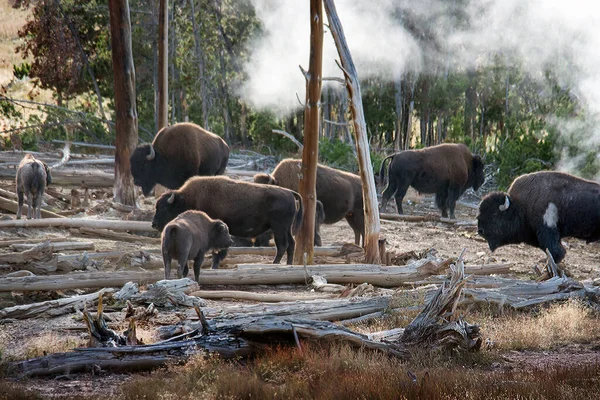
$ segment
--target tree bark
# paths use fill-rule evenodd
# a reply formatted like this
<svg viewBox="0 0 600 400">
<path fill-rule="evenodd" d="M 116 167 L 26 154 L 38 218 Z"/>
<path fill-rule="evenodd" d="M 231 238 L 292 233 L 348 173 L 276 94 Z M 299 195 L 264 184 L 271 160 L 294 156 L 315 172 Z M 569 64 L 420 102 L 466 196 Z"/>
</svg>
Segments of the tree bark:
<svg viewBox="0 0 600 400">
<path fill-rule="evenodd" d="M 136 105 L 135 70 L 133 60 L 131 37 L 131 28 L 129 6 L 128 0 L 109 0 L 111 35 L 112 57 L 114 76 L 116 119 L 116 139 L 114 200 L 127 205 L 136 205 L 135 187 L 133 181 L 129 159 L 131 154 L 136 148 L 138 141 L 138 121 Z"/>
<path fill-rule="evenodd" d="M 87 227 L 90 228 L 139 231 L 155 231 L 151 226 L 151 222 L 141 221 L 102 220 L 94 220 L 78 218 L 45 218 L 47 219 L 17 220 L 8 220 L 0 221 L 0 229 L 5 228 L 16 228 L 23 227 L 27 228 L 38 227 L 52 227 L 75 228 Z"/>
<path fill-rule="evenodd" d="M 208 98 L 206 81 L 205 76 L 205 66 L 204 53 L 201 44 L 200 27 L 196 20 L 195 9 L 195 0 L 190 0 L 192 28 L 193 29 L 195 50 L 198 63 L 198 78 L 200 82 L 200 88 L 201 102 L 203 121 L 203 129 L 210 130 L 208 115 Z"/>
<path fill-rule="evenodd" d="M 401 150 L 403 147 L 402 121 L 403 117 L 402 112 L 403 108 L 402 89 L 401 79 L 399 76 L 394 83 L 395 93 L 395 101 L 396 123 L 396 131 L 394 141 L 394 151 L 397 152 Z"/>
<path fill-rule="evenodd" d="M 311 28 L 310 51 L 308 75 L 306 77 L 306 103 L 304 111 L 304 144 L 302 156 L 302 169 L 299 181 L 299 192 L 302 197 L 304 211 L 302 223 L 300 230 L 296 237 L 296 246 L 294 258 L 294 264 L 314 263 L 314 229 L 316 206 L 316 181 L 318 157 L 319 122 L 320 116 L 319 104 L 321 97 L 322 75 L 323 40 L 324 31 L 323 24 L 323 8 L 321 0 L 310 0 L 310 24 Z"/>
<path fill-rule="evenodd" d="M 346 86 L 349 94 L 351 114 L 352 116 L 358 156 L 360 174 L 363 188 L 364 222 L 365 230 L 363 236 L 367 263 L 380 263 L 378 245 L 380 226 L 378 208 L 378 202 L 370 154 L 360 86 L 357 72 L 344 35 L 343 29 L 338 17 L 335 5 L 333 0 L 324 0 L 325 8 L 328 16 L 329 24 L 341 61 L 346 81 Z"/>
<path fill-rule="evenodd" d="M 168 18 L 168 0 L 159 0 L 158 38 L 158 130 L 159 130 L 168 125 L 168 46 L 168 31 L 169 27 Z"/>
</svg>

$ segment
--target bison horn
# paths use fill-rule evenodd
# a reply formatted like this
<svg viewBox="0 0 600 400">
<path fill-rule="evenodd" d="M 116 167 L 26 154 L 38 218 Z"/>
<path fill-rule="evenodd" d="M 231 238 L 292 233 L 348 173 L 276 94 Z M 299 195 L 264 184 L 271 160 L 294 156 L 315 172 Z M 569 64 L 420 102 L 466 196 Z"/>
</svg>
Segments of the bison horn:
<svg viewBox="0 0 600 400">
<path fill-rule="evenodd" d="M 150 154 L 146 156 L 147 160 L 153 160 L 155 157 L 155 151 L 152 145 L 150 145 Z"/>
<path fill-rule="evenodd" d="M 173 192 L 170 197 L 169 197 L 167 201 L 168 201 L 169 204 L 172 204 L 174 202 L 175 198 L 175 193 Z"/>
<path fill-rule="evenodd" d="M 508 196 L 505 196 L 505 200 L 504 204 L 500 205 L 499 207 L 500 211 L 505 211 L 509 208 L 510 204 L 510 201 Z"/>
</svg>

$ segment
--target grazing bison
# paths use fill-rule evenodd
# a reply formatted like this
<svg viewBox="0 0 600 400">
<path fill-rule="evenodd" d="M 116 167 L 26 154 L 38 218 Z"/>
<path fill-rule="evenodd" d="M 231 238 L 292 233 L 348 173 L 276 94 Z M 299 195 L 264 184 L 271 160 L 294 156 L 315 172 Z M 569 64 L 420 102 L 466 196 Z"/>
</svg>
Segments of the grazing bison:
<svg viewBox="0 0 600 400">
<path fill-rule="evenodd" d="M 418 150 L 407 150 L 389 156 L 384 159 L 381 166 L 380 177 L 382 184 L 384 180 L 386 160 L 391 159 L 388 168 L 388 184 L 382 194 L 381 210 L 384 210 L 390 198 L 394 195 L 399 215 L 403 214 L 402 201 L 410 185 L 420 193 L 435 193 L 436 205 L 441 211 L 443 217 L 448 217 L 448 210 L 450 210 L 450 218 L 455 218 L 455 206 L 456 202 L 466 189 L 472 187 L 475 191 L 484 183 L 485 177 L 482 159 L 477 155 L 473 155 L 465 144 L 442 144 Z"/>
<path fill-rule="evenodd" d="M 600 184 L 560 172 L 544 171 L 520 176 L 513 181 L 507 193 L 499 192 L 491 193 L 484 197 L 479 206 L 478 225 L 478 233 L 487 241 L 491 251 L 508 244 L 524 243 L 549 250 L 556 262 L 560 262 L 567 253 L 561 243 L 562 237 L 573 237 L 585 240 L 589 243 L 600 239 Z"/>
<path fill-rule="evenodd" d="M 230 149 L 223 139 L 193 123 L 179 123 L 160 130 L 154 139 L 153 143 L 140 145 L 135 149 L 130 158 L 131 169 L 135 186 L 141 186 L 144 195 L 148 196 L 153 188 L 158 183 L 169 189 L 178 189 L 191 177 L 196 175 L 207 176 L 220 175 L 224 173 L 228 161 Z"/>
<path fill-rule="evenodd" d="M 167 224 L 162 233 L 162 252 L 165 271 L 165 279 L 169 279 L 172 259 L 178 260 L 178 278 L 187 277 L 188 273 L 188 261 L 193 260 L 195 280 L 199 283 L 200 270 L 206 251 L 214 250 L 213 255 L 212 268 L 216 269 L 227 254 L 227 248 L 231 246 L 232 242 L 227 225 L 223 221 L 211 219 L 207 214 L 201 211 L 188 210 L 178 216 Z"/>
<path fill-rule="evenodd" d="M 270 240 L 273 235 L 271 229 L 253 239 L 254 241 L 250 238 L 233 237 L 234 246 L 241 247 L 265 247 L 269 246 Z M 322 202 L 318 200 L 316 202 L 315 226 L 314 237 L 314 246 L 322 246 L 322 240 L 320 234 L 320 226 L 323 222 L 325 218 L 325 215 Z M 298 231 L 295 225 L 292 228 L 294 232 Z"/>
<path fill-rule="evenodd" d="M 282 188 L 238 181 L 223 176 L 191 178 L 178 190 L 165 192 L 156 202 L 156 212 L 151 225 L 157 229 L 162 230 L 167 223 L 183 212 L 189 210 L 198 210 L 203 211 L 212 218 L 221 220 L 226 223 L 232 235 L 243 237 L 255 237 L 270 229 L 273 231 L 277 252 L 274 263 L 279 263 L 287 249 L 287 265 L 292 263 L 295 246 L 292 229 L 292 225 L 299 227 L 302 219 L 303 210 L 301 197 L 298 193 Z"/>
<path fill-rule="evenodd" d="M 16 188 L 18 199 L 18 207 L 16 219 L 20 219 L 22 215 L 22 210 L 25 194 L 27 197 L 28 210 L 27 215 L 28 220 L 32 218 L 41 219 L 41 207 L 44 193 L 46 186 L 52 183 L 50 168 L 43 162 L 34 158 L 32 154 L 26 154 L 20 163 L 16 175 Z"/>
<path fill-rule="evenodd" d="M 355 233 L 355 244 L 360 245 L 361 235 L 364 243 L 364 216 L 361 178 L 357 175 L 318 164 L 317 171 L 316 191 L 317 199 L 322 202 L 325 217 L 323 223 L 328 224 L 333 224 L 345 218 Z M 271 174 L 256 174 L 253 179 L 256 183 L 276 185 L 296 191 L 298 190 L 302 161 L 295 159 L 283 159 L 276 167 Z"/>
</svg>

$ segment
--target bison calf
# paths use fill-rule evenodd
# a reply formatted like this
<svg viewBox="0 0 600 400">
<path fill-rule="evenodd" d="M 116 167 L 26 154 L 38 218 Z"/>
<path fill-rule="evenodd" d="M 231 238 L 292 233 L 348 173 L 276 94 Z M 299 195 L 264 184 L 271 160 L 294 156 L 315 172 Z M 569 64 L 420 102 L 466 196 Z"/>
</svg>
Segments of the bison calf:
<svg viewBox="0 0 600 400">
<path fill-rule="evenodd" d="M 355 233 L 355 244 L 360 245 L 361 235 L 364 243 L 364 217 L 361 178 L 357 175 L 318 164 L 317 170 L 316 191 L 317 199 L 322 202 L 325 217 L 323 223 L 328 224 L 333 224 L 345 218 Z M 271 174 L 256 174 L 253 179 L 256 183 L 276 185 L 296 191 L 298 191 L 302 160 L 294 159 L 285 159 L 278 164 Z M 314 236 L 320 238 L 320 233 Z"/>
<path fill-rule="evenodd" d="M 51 173 L 49 167 L 41 161 L 36 159 L 30 154 L 26 154 L 20 163 L 16 175 L 16 188 L 18 199 L 18 207 L 16 219 L 20 219 L 22 215 L 22 210 L 25 194 L 27 197 L 28 210 L 27 215 L 28 220 L 32 218 L 41 219 L 41 207 L 43 196 L 46 186 L 51 184 Z"/>
<path fill-rule="evenodd" d="M 435 193 L 436 206 L 441 210 L 442 217 L 448 217 L 448 209 L 450 213 L 450 218 L 455 218 L 455 204 L 459 197 L 471 186 L 476 191 L 485 181 L 484 167 L 480 156 L 472 154 L 468 147 L 463 144 L 443 144 L 417 150 L 407 150 L 388 156 L 383 160 L 380 171 L 380 177 L 382 184 L 385 176 L 385 165 L 387 160 L 391 159 L 388 168 L 388 184 L 382 194 L 381 210 L 384 210 L 390 198 L 394 195 L 399 215 L 403 214 L 402 201 L 410 185 L 420 193 Z"/>
<path fill-rule="evenodd" d="M 544 250 L 548 249 L 556 262 L 560 262 L 567 253 L 561 243 L 562 237 L 573 237 L 585 240 L 589 243 L 600 239 L 600 184 L 560 172 L 545 171 L 523 175 L 515 179 L 506 193 L 500 192 L 491 193 L 484 197 L 479 206 L 478 225 L 478 233 L 487 241 L 491 251 L 508 244 L 525 243 Z"/>
<path fill-rule="evenodd" d="M 222 138 L 192 123 L 179 123 L 159 130 L 152 144 L 145 144 L 137 147 L 130 157 L 131 171 L 136 186 L 141 186 L 144 195 L 148 196 L 153 188 L 158 183 L 169 189 L 177 189 L 183 185 L 189 177 L 198 175 L 205 176 L 221 175 L 225 171 L 229 156 L 230 149 Z"/>
<path fill-rule="evenodd" d="M 166 225 L 162 233 L 162 252 L 165 271 L 165 279 L 169 279 L 172 259 L 178 260 L 178 278 L 187 277 L 188 273 L 188 261 L 193 260 L 195 280 L 199 283 L 200 269 L 206 252 L 214 249 L 212 269 L 216 269 L 227 254 L 227 250 L 233 243 L 227 226 L 223 221 L 211 219 L 205 212 L 189 210 L 181 214 Z"/>
<path fill-rule="evenodd" d="M 179 190 L 165 192 L 158 200 L 156 204 L 156 211 L 152 224 L 154 228 L 162 230 L 167 223 L 183 212 L 189 210 L 198 210 L 203 211 L 212 218 L 219 219 L 226 223 L 232 235 L 243 237 L 256 237 L 269 229 L 273 230 L 277 252 L 274 263 L 279 263 L 287 250 L 287 263 L 292 264 L 295 245 L 291 225 L 300 226 L 303 214 L 302 201 L 299 194 L 290 190 L 273 186 L 238 181 L 222 176 L 214 177 L 194 177 L 189 179 Z"/>
</svg>

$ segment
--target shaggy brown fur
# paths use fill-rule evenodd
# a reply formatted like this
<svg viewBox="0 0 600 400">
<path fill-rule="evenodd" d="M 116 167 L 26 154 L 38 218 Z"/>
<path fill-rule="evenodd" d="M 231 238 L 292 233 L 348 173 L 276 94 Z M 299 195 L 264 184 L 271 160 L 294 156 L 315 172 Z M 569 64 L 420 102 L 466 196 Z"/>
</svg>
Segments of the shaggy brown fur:
<svg viewBox="0 0 600 400">
<path fill-rule="evenodd" d="M 130 159 L 134 182 L 137 186 L 141 186 L 145 196 L 149 195 L 153 187 L 158 183 L 170 189 L 177 189 L 183 185 L 188 178 L 198 175 L 203 176 L 220 175 L 224 173 L 228 161 L 230 149 L 223 139 L 193 123 L 180 123 L 160 129 L 152 144 L 145 144 L 137 147 Z M 152 157 L 152 147 L 154 151 L 154 158 L 149 160 L 148 157 Z"/>
<path fill-rule="evenodd" d="M 476 190 L 484 183 L 485 177 L 483 169 L 483 163 L 480 157 L 472 154 L 468 147 L 463 144 L 442 144 L 418 150 L 408 150 L 386 157 L 382 163 L 380 173 L 381 181 L 384 181 L 386 160 L 391 159 L 388 169 L 389 182 L 382 194 L 381 210 L 384 210 L 391 196 L 395 197 L 398 213 L 403 214 L 402 201 L 410 185 L 421 193 L 436 193 L 436 204 L 441 211 L 443 217 L 447 217 L 450 209 L 450 218 L 455 218 L 454 212 L 456 201 L 469 186 Z"/>
<path fill-rule="evenodd" d="M 169 279 L 172 259 L 177 259 L 179 264 L 177 274 L 178 278 L 187 277 L 188 273 L 188 261 L 193 259 L 195 280 L 199 283 L 200 269 L 206 252 L 213 249 L 213 269 L 218 268 L 220 261 L 226 257 L 227 249 L 233 243 L 227 226 L 223 221 L 211 219 L 207 214 L 201 211 L 190 210 L 181 214 L 166 225 L 162 233 L 162 252 L 165 271 L 165 279 Z"/>
<path fill-rule="evenodd" d="M 222 176 L 214 177 L 194 177 L 189 179 L 179 190 L 165 192 L 158 200 L 156 204 L 156 211 L 152 224 L 156 229 L 162 230 L 167 223 L 183 212 L 191 209 L 203 211 L 212 218 L 217 218 L 226 223 L 232 235 L 243 237 L 255 237 L 270 229 L 273 231 L 277 252 L 274 263 L 279 263 L 287 249 L 287 263 L 292 264 L 295 243 L 292 232 L 292 227 L 294 223 L 299 227 L 302 220 L 303 210 L 301 196 L 293 191 L 273 186 L 238 181 Z"/>
<path fill-rule="evenodd" d="M 355 234 L 355 244 L 359 245 L 362 235 L 364 243 L 364 217 L 361 180 L 358 175 L 338 170 L 318 163 L 316 189 L 317 199 L 322 202 L 325 215 L 324 224 L 334 224 L 345 217 Z M 253 180 L 257 183 L 276 185 L 297 191 L 299 184 L 299 175 L 301 171 L 301 160 L 293 159 L 285 159 L 280 162 L 271 174 L 256 174 Z"/>
<path fill-rule="evenodd" d="M 36 159 L 30 154 L 26 154 L 19 164 L 16 176 L 16 188 L 18 200 L 18 207 L 16 219 L 20 219 L 22 215 L 22 210 L 25 194 L 27 197 L 28 209 L 27 216 L 28 220 L 32 218 L 41 219 L 41 207 L 44 193 L 46 186 L 51 184 L 51 173 L 49 167 L 41 161 Z"/>
</svg>

